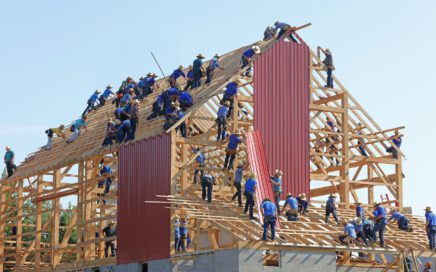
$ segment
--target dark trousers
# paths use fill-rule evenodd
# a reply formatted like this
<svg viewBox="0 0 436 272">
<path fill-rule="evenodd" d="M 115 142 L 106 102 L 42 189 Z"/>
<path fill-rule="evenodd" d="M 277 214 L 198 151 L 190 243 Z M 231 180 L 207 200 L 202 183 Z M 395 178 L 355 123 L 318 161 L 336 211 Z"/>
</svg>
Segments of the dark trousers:
<svg viewBox="0 0 436 272">
<path fill-rule="evenodd" d="M 101 96 L 100 96 L 99 100 L 100 104 L 99 102 L 99 107 L 101 107 L 105 105 L 106 99 L 107 98 L 105 98 Z"/>
<path fill-rule="evenodd" d="M 363 156 L 368 157 L 368 155 L 365 148 L 363 144 L 359 143 L 358 149 L 359 147 L 360 152 Z"/>
<path fill-rule="evenodd" d="M 244 74 L 246 76 L 250 75 L 252 68 L 250 64 L 249 63 L 248 59 L 244 56 L 242 56 L 241 59 L 241 64 L 242 62 L 241 69 L 242 69 L 248 66 L 248 67 Z"/>
<path fill-rule="evenodd" d="M 193 87 L 194 81 L 195 80 L 192 80 L 188 79 L 186 84 L 184 88 L 184 91 L 187 91 L 191 88 L 195 88 Z"/>
<path fill-rule="evenodd" d="M 123 127 L 123 128 L 120 132 L 119 130 L 118 137 L 118 143 L 122 143 L 123 141 L 127 142 L 130 138 L 131 132 L 131 127 Z"/>
<path fill-rule="evenodd" d="M 333 82 L 332 71 L 334 70 L 330 69 L 327 69 L 327 87 L 333 88 Z"/>
<path fill-rule="evenodd" d="M 374 234 L 373 227 L 369 224 L 363 226 L 363 231 L 365 235 L 370 241 L 374 241 L 373 232 Z"/>
<path fill-rule="evenodd" d="M 339 238 L 340 242 L 344 244 L 347 244 L 352 243 L 353 239 L 354 240 L 351 236 L 345 235 L 340 235 Z"/>
<path fill-rule="evenodd" d="M 147 120 L 150 120 L 155 118 L 159 115 L 161 115 L 161 109 L 156 102 L 153 105 L 152 109 L 152 113 L 147 117 Z"/>
<path fill-rule="evenodd" d="M 368 242 L 365 234 L 363 230 L 359 231 L 356 231 L 356 236 L 358 240 L 360 237 L 365 245 L 366 247 L 368 244 Z"/>
<path fill-rule="evenodd" d="M 14 166 L 13 162 L 6 162 L 6 164 L 5 162 L 6 166 L 8 177 L 11 177 L 13 174 L 14 170 Z"/>
<path fill-rule="evenodd" d="M 436 230 L 436 226 L 432 226 L 428 228 L 427 233 L 428 238 L 429 242 L 429 247 L 431 250 L 435 249 L 435 240 Z"/>
<path fill-rule="evenodd" d="M 107 195 L 109 193 L 112 182 L 113 181 L 112 178 L 107 178 L 105 181 L 105 186 L 104 195 Z"/>
<path fill-rule="evenodd" d="M 117 140 L 116 137 L 109 135 L 107 135 L 104 140 L 102 146 L 106 146 L 111 145 L 113 144 L 113 140 L 117 141 L 115 140 Z"/>
<path fill-rule="evenodd" d="M 180 128 L 180 130 L 182 137 L 186 138 L 187 136 L 187 129 L 186 124 L 187 123 L 183 122 L 176 128 L 176 133 Z"/>
<path fill-rule="evenodd" d="M 251 218 L 255 217 L 253 216 L 254 200 L 254 193 L 250 193 L 252 192 L 245 191 L 244 193 L 245 199 L 246 197 L 246 202 L 244 212 L 246 214 L 249 209 L 249 217 Z"/>
<path fill-rule="evenodd" d="M 326 214 L 325 223 L 328 223 L 328 219 L 330 215 L 331 214 L 332 214 L 334 218 L 337 223 L 339 222 L 336 212 L 336 208 L 326 207 Z"/>
<path fill-rule="evenodd" d="M 222 117 L 218 117 L 217 122 L 218 126 L 218 130 L 217 141 L 221 140 L 220 139 L 220 137 L 222 141 L 224 141 L 226 136 L 226 130 L 227 126 L 226 123 L 226 119 Z"/>
<path fill-rule="evenodd" d="M 279 39 L 286 33 L 288 29 L 281 29 L 278 34 L 277 39 Z M 296 43 L 298 43 L 298 42 L 292 34 L 292 32 L 288 37 L 290 40 Z"/>
<path fill-rule="evenodd" d="M 82 114 L 82 116 L 84 116 L 93 109 L 94 109 L 94 102 L 88 102 L 88 104 L 86 108 Z"/>
<path fill-rule="evenodd" d="M 398 227 L 400 230 L 404 230 L 408 231 L 409 229 L 409 221 L 406 217 L 402 217 L 402 219 L 401 217 L 399 221 L 398 219 Z"/>
<path fill-rule="evenodd" d="M 374 228 L 373 233 L 374 241 L 377 241 L 377 232 L 378 232 L 380 240 L 380 246 L 383 247 L 384 247 L 384 232 L 386 224 L 387 223 L 382 222 L 378 222 L 380 223 L 376 223 Z"/>
<path fill-rule="evenodd" d="M 194 174 L 194 178 L 193 182 L 194 184 L 197 183 L 197 176 L 199 172 L 201 173 L 200 176 L 200 180 L 201 180 L 204 174 L 204 170 L 202 169 L 195 169 Z M 199 166 L 197 167 L 202 167 L 203 169 L 204 165 L 204 162 L 196 164 Z"/>
<path fill-rule="evenodd" d="M 206 78 L 207 76 L 205 83 L 205 84 L 209 84 L 211 82 L 212 78 L 214 75 L 214 70 L 216 69 L 210 69 L 209 66 L 206 70 Z"/>
<path fill-rule="evenodd" d="M 274 191 L 274 195 L 275 203 L 278 215 L 279 213 L 280 215 L 280 206 L 279 204 L 281 193 L 280 191 Z"/>
<path fill-rule="evenodd" d="M 275 238 L 275 232 L 276 222 L 276 218 L 267 218 L 269 219 L 264 219 L 263 230 L 263 240 L 266 241 L 267 241 L 268 237 L 267 236 L 268 230 L 269 225 L 271 229 L 271 239 L 274 240 Z"/>
<path fill-rule="evenodd" d="M 397 149 L 392 146 L 388 148 L 387 147 L 386 152 L 391 153 L 392 153 L 393 158 L 398 159 L 398 153 Z"/>
<path fill-rule="evenodd" d="M 287 212 L 286 213 L 286 214 L 288 221 L 297 221 L 298 219 L 298 210 L 294 209 L 296 210 L 291 210 Z"/>
<path fill-rule="evenodd" d="M 105 242 L 105 246 L 104 251 L 106 259 L 108 256 L 109 258 L 108 254 L 109 246 L 111 249 L 111 256 L 115 256 L 115 246 L 113 241 L 107 241 Z"/>
<path fill-rule="evenodd" d="M 202 199 L 205 200 L 206 200 L 206 195 L 207 193 L 207 198 L 208 202 L 211 202 L 212 198 L 212 192 L 213 188 L 212 183 L 207 182 L 203 181 L 201 182 L 202 192 Z"/>
<path fill-rule="evenodd" d="M 186 239 L 180 238 L 178 240 L 177 249 L 175 250 L 179 251 L 181 250 L 186 251 L 185 242 Z"/>
<path fill-rule="evenodd" d="M 226 155 L 224 164 L 224 168 L 226 168 L 228 164 L 228 168 L 230 170 L 233 166 L 233 164 L 236 154 L 231 154 L 227 152 Z"/>
<path fill-rule="evenodd" d="M 201 86 L 201 80 L 202 74 L 199 70 L 199 72 L 194 73 L 194 80 L 192 88 L 196 88 Z"/>
<path fill-rule="evenodd" d="M 300 200 L 300 203 L 298 205 L 298 212 L 307 212 L 308 208 L 308 202 L 305 200 Z"/>
<path fill-rule="evenodd" d="M 131 127 L 129 140 L 134 140 L 137 127 L 138 119 L 136 118 L 132 118 L 130 119 L 131 125 Z"/>
<path fill-rule="evenodd" d="M 242 206 L 242 195 L 241 184 L 239 181 L 238 183 L 234 183 L 234 185 L 236 189 L 236 191 L 232 197 L 232 201 L 235 200 L 236 196 L 238 198 L 238 202 L 239 206 Z"/>
</svg>

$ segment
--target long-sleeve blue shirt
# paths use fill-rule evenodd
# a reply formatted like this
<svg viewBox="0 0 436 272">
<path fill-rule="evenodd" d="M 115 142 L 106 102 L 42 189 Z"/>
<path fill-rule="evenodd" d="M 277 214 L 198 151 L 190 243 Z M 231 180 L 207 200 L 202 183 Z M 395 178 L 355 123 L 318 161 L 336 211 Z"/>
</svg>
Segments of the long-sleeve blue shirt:
<svg viewBox="0 0 436 272">
<path fill-rule="evenodd" d="M 387 221 L 386 216 L 386 212 L 385 210 L 380 204 L 373 212 L 374 217 L 377 218 L 380 216 L 381 216 L 381 218 L 386 225 Z"/>
<path fill-rule="evenodd" d="M 175 79 L 175 80 L 179 78 L 181 75 L 184 78 L 186 78 L 186 74 L 182 71 L 184 70 L 177 69 L 173 71 L 171 75 L 171 78 Z"/>
<path fill-rule="evenodd" d="M 394 220 L 399 221 L 400 219 L 405 217 L 404 215 L 399 212 L 396 211 L 392 213 L 389 219 L 389 221 Z"/>
<path fill-rule="evenodd" d="M 236 150 L 236 147 L 237 149 L 239 143 L 241 143 L 241 140 L 236 136 L 238 135 L 233 134 L 229 137 L 229 141 L 227 149 L 228 148 L 230 150 Z"/>
<path fill-rule="evenodd" d="M 244 50 L 243 56 L 245 56 L 247 58 L 251 58 L 256 54 L 254 50 L 251 48 L 247 49 L 245 52 Z"/>
<path fill-rule="evenodd" d="M 192 96 L 187 92 L 181 92 L 179 96 L 179 102 L 184 103 L 192 104 L 193 102 Z"/>
<path fill-rule="evenodd" d="M 286 23 L 280 22 L 277 24 L 276 23 L 274 30 L 278 31 L 276 30 L 280 29 L 281 30 L 285 28 L 290 27 L 290 25 Z"/>
<path fill-rule="evenodd" d="M 104 97 L 102 98 L 107 99 L 111 94 L 116 95 L 110 90 L 112 89 L 106 88 L 102 94 L 101 97 Z"/>
<path fill-rule="evenodd" d="M 232 97 L 238 93 L 238 86 L 235 82 L 231 82 L 227 84 L 225 92 L 225 97 L 228 98 Z"/>
<path fill-rule="evenodd" d="M 92 103 L 96 102 L 97 98 L 98 100 L 98 95 L 99 94 L 95 93 L 89 98 L 88 103 Z"/>
<path fill-rule="evenodd" d="M 356 206 L 356 217 L 362 217 L 360 218 L 364 219 L 364 210 L 362 206 Z"/>
<path fill-rule="evenodd" d="M 218 110 L 217 114 L 218 118 L 226 118 L 227 114 L 229 110 L 229 108 L 227 106 L 223 105 L 221 105 Z"/>
<path fill-rule="evenodd" d="M 425 216 L 427 225 L 430 226 L 436 226 L 436 215 L 432 212 L 426 212 Z"/>
<path fill-rule="evenodd" d="M 287 197 L 284 204 L 283 208 L 284 210 L 287 205 L 288 205 L 292 208 L 290 209 L 298 209 L 298 202 L 296 198 L 292 197 Z"/>
</svg>

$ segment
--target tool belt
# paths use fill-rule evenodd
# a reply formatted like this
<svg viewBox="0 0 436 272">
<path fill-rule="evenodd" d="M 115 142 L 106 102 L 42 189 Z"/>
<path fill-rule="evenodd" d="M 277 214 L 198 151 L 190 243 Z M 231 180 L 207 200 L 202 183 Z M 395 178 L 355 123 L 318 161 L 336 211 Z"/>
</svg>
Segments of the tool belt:
<svg viewBox="0 0 436 272">
<path fill-rule="evenodd" d="M 264 217 L 265 221 L 276 221 L 276 217 L 274 216 L 268 215 Z"/>
<path fill-rule="evenodd" d="M 274 191 L 274 196 L 277 197 L 281 197 L 279 196 L 283 193 L 280 191 Z"/>
<path fill-rule="evenodd" d="M 226 149 L 226 153 L 230 155 L 236 155 L 237 152 L 235 148 L 235 150 L 229 150 L 227 147 Z"/>
</svg>

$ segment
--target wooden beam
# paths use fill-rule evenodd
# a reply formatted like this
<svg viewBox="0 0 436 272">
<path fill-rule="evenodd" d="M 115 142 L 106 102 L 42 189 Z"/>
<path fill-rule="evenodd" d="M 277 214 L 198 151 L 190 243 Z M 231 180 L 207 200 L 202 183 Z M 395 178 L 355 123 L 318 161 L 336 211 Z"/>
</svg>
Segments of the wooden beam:
<svg viewBox="0 0 436 272">
<path fill-rule="evenodd" d="M 79 189 L 77 187 L 76 189 L 72 189 L 48 195 L 41 196 L 33 199 L 32 202 L 32 203 L 36 204 L 42 202 L 50 200 L 52 200 L 67 196 L 73 195 L 78 193 Z"/>
</svg>

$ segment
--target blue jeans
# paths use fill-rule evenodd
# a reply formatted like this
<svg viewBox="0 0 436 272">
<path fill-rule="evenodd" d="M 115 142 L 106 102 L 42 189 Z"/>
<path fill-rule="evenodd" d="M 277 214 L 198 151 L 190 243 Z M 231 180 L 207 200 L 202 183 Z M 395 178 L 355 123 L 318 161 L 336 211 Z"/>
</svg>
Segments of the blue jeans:
<svg viewBox="0 0 436 272">
<path fill-rule="evenodd" d="M 331 88 L 333 88 L 333 82 L 332 71 L 333 71 L 332 69 L 328 69 L 327 72 L 327 86 Z"/>
<path fill-rule="evenodd" d="M 360 152 L 363 156 L 368 157 L 367 153 L 364 146 L 360 144 L 359 143 L 358 149 L 359 147 Z"/>
<path fill-rule="evenodd" d="M 94 109 L 94 102 L 88 102 L 88 104 L 86 108 L 82 114 L 82 116 L 86 116 L 87 113 L 93 109 Z"/>
<path fill-rule="evenodd" d="M 206 198 L 206 190 L 207 192 L 207 198 L 208 202 L 211 202 L 212 198 L 212 192 L 213 188 L 212 183 L 202 181 L 201 183 L 202 191 L 202 199 L 205 200 Z"/>
<path fill-rule="evenodd" d="M 176 132 L 177 132 L 179 128 L 180 130 L 182 137 L 186 138 L 187 136 L 187 129 L 186 124 L 187 123 L 183 122 L 176 128 Z"/>
<path fill-rule="evenodd" d="M 181 251 L 186 251 L 185 244 L 185 239 L 179 238 L 178 237 L 178 241 L 176 249 L 178 251 L 183 250 Z"/>
<path fill-rule="evenodd" d="M 274 240 L 275 238 L 275 232 L 276 222 L 276 218 L 270 218 L 266 219 L 265 217 L 263 227 L 263 240 L 266 241 L 267 241 L 268 237 L 267 238 L 268 229 L 269 225 L 271 229 L 271 239 Z"/>
<path fill-rule="evenodd" d="M 119 131 L 118 136 L 118 143 L 122 143 L 122 142 L 130 140 L 131 134 L 131 127 L 123 127 L 123 129 Z"/>
<path fill-rule="evenodd" d="M 409 220 L 405 217 L 403 217 L 398 220 L 398 227 L 400 230 L 404 230 L 408 231 L 409 229 Z"/>
<path fill-rule="evenodd" d="M 376 223 L 374 227 L 373 233 L 374 241 L 377 241 L 377 232 L 378 232 L 380 240 L 380 246 L 383 247 L 384 247 L 384 232 L 386 224 L 382 221 L 383 222 Z"/>
<path fill-rule="evenodd" d="M 367 247 L 368 243 L 368 242 L 364 231 L 362 230 L 360 231 L 356 231 L 356 235 L 357 239 L 361 238 L 363 242 Z"/>
<path fill-rule="evenodd" d="M 109 193 L 111 184 L 112 184 L 112 178 L 106 178 L 105 183 L 106 183 L 104 193 L 105 195 Z"/>
<path fill-rule="evenodd" d="M 216 69 L 212 69 L 208 68 L 206 70 L 206 74 L 207 78 L 206 79 L 205 84 L 209 84 L 211 82 L 212 78 L 214 75 L 214 70 Z"/>
<path fill-rule="evenodd" d="M 435 249 L 435 238 L 436 230 L 436 226 L 433 226 L 429 227 L 429 228 L 427 232 L 428 239 L 429 241 L 429 246 L 431 250 Z"/>
<path fill-rule="evenodd" d="M 280 214 L 280 206 L 279 204 L 281 192 L 279 191 L 274 191 L 274 197 L 277 210 L 277 213 Z"/>
<path fill-rule="evenodd" d="M 244 195 L 246 199 L 246 202 L 244 212 L 246 214 L 249 209 L 249 217 L 252 218 L 253 218 L 254 199 L 254 194 L 255 193 L 246 191 L 245 190 Z"/>
<path fill-rule="evenodd" d="M 241 60 L 242 64 L 241 69 L 247 67 L 245 66 L 249 66 L 244 74 L 247 76 L 251 73 L 252 68 L 250 64 L 249 63 L 248 59 L 244 56 L 242 56 Z"/>
<path fill-rule="evenodd" d="M 392 146 L 388 148 L 387 147 L 386 152 L 391 153 L 392 153 L 393 157 L 393 158 L 398 159 L 398 153 L 397 149 L 396 149 Z"/>
<path fill-rule="evenodd" d="M 201 172 L 200 179 L 201 181 L 201 177 L 202 178 L 204 174 L 204 170 L 202 169 L 195 169 L 194 174 L 194 178 L 193 183 L 197 183 L 197 178 L 198 172 Z M 204 162 L 200 163 L 198 163 L 198 167 L 204 167 Z"/>
<path fill-rule="evenodd" d="M 227 129 L 226 123 L 226 119 L 222 117 L 219 117 L 217 120 L 218 126 L 218 130 L 217 141 L 221 140 L 220 139 L 220 137 L 222 141 L 224 141 L 226 136 L 226 127 Z"/>
</svg>

